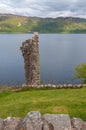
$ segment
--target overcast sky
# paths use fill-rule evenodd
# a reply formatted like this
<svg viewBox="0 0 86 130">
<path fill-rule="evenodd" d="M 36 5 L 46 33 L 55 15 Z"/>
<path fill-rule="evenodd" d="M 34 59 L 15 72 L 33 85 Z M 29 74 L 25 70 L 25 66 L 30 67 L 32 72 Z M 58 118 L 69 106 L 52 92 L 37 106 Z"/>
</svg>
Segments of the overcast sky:
<svg viewBox="0 0 86 130">
<path fill-rule="evenodd" d="M 68 16 L 79 17 L 86 18 L 86 0 L 0 0 L 0 13 L 7 13 L 20 15 L 29 16 L 46 17 L 61 17 L 59 16 L 68 17 Z"/>
</svg>

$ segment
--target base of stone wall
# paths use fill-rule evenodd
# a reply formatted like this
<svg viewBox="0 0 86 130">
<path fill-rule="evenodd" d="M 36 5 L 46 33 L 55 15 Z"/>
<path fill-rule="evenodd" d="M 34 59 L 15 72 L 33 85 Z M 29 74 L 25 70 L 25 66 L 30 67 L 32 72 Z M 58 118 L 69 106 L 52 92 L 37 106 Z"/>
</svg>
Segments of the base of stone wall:
<svg viewBox="0 0 86 130">
<path fill-rule="evenodd" d="M 5 119 L 1 119 L 0 117 L 0 130 L 86 130 L 86 121 L 85 123 L 82 119 L 78 118 L 75 118 L 75 117 L 71 119 L 68 114 L 47 114 L 41 115 L 41 113 L 37 111 L 32 111 L 31 113 L 30 111 L 24 119 L 17 117 L 9 117 Z"/>
<path fill-rule="evenodd" d="M 86 84 L 62 84 L 64 85 L 59 84 L 55 85 L 56 84 L 45 84 L 35 85 L 31 85 L 23 84 L 22 87 L 36 88 L 41 89 L 39 88 L 44 88 L 48 89 L 46 88 L 50 89 L 48 88 L 52 89 L 56 89 L 69 88 L 74 88 L 72 89 L 77 88 L 75 89 L 80 88 L 86 87 Z"/>
</svg>

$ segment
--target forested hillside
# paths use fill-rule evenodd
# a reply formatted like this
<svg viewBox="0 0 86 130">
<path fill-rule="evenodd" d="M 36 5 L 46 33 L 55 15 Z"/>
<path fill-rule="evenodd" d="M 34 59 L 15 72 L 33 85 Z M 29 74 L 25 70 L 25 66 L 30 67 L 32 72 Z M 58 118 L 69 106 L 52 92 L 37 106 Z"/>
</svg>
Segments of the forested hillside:
<svg viewBox="0 0 86 130">
<path fill-rule="evenodd" d="M 20 16 L 8 14 L 0 14 L 0 33 L 29 33 L 34 31 L 38 31 L 40 33 L 86 33 L 86 19 L 78 18 L 67 17 L 65 18 L 66 17 L 52 18 L 47 18 L 31 17 Z"/>
</svg>

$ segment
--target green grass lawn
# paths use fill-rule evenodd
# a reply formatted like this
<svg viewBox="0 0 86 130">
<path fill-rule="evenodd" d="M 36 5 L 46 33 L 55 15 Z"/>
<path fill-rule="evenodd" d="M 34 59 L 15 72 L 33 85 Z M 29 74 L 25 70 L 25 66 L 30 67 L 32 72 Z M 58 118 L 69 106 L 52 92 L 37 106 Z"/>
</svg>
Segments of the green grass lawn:
<svg viewBox="0 0 86 130">
<path fill-rule="evenodd" d="M 42 114 L 47 113 L 59 113 L 64 114 L 62 113 L 67 113 L 71 116 L 69 117 L 77 117 L 81 118 L 86 121 L 86 88 L 82 88 L 80 89 L 66 89 L 48 90 L 32 90 L 16 92 L 8 91 L 10 92 L 5 91 L 5 92 L 0 93 L 0 116 L 1 118 L 5 118 L 9 116 L 12 116 L 25 117 L 28 112 L 31 111 L 40 111 Z"/>
</svg>

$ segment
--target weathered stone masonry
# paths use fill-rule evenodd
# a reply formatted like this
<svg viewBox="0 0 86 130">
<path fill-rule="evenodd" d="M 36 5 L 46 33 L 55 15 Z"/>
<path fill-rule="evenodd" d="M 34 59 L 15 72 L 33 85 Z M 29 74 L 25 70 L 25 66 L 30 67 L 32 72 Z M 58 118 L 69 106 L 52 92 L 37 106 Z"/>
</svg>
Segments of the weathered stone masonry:
<svg viewBox="0 0 86 130">
<path fill-rule="evenodd" d="M 1 119 L 0 117 L 0 130 L 86 130 L 86 121 L 85 123 L 82 119 L 78 118 L 75 118 L 75 117 L 71 119 L 68 114 L 47 114 L 41 115 L 41 113 L 37 111 L 32 111 L 31 113 L 30 111 L 24 119 L 17 117 L 9 117 L 5 119 Z"/>
<path fill-rule="evenodd" d="M 33 35 L 32 39 L 29 39 L 22 43 L 22 47 L 19 48 L 21 49 L 24 60 L 25 66 L 25 85 L 39 85 L 40 83 L 40 64 L 39 59 L 40 61 L 39 56 L 39 37 L 37 32 L 36 31 Z"/>
</svg>

